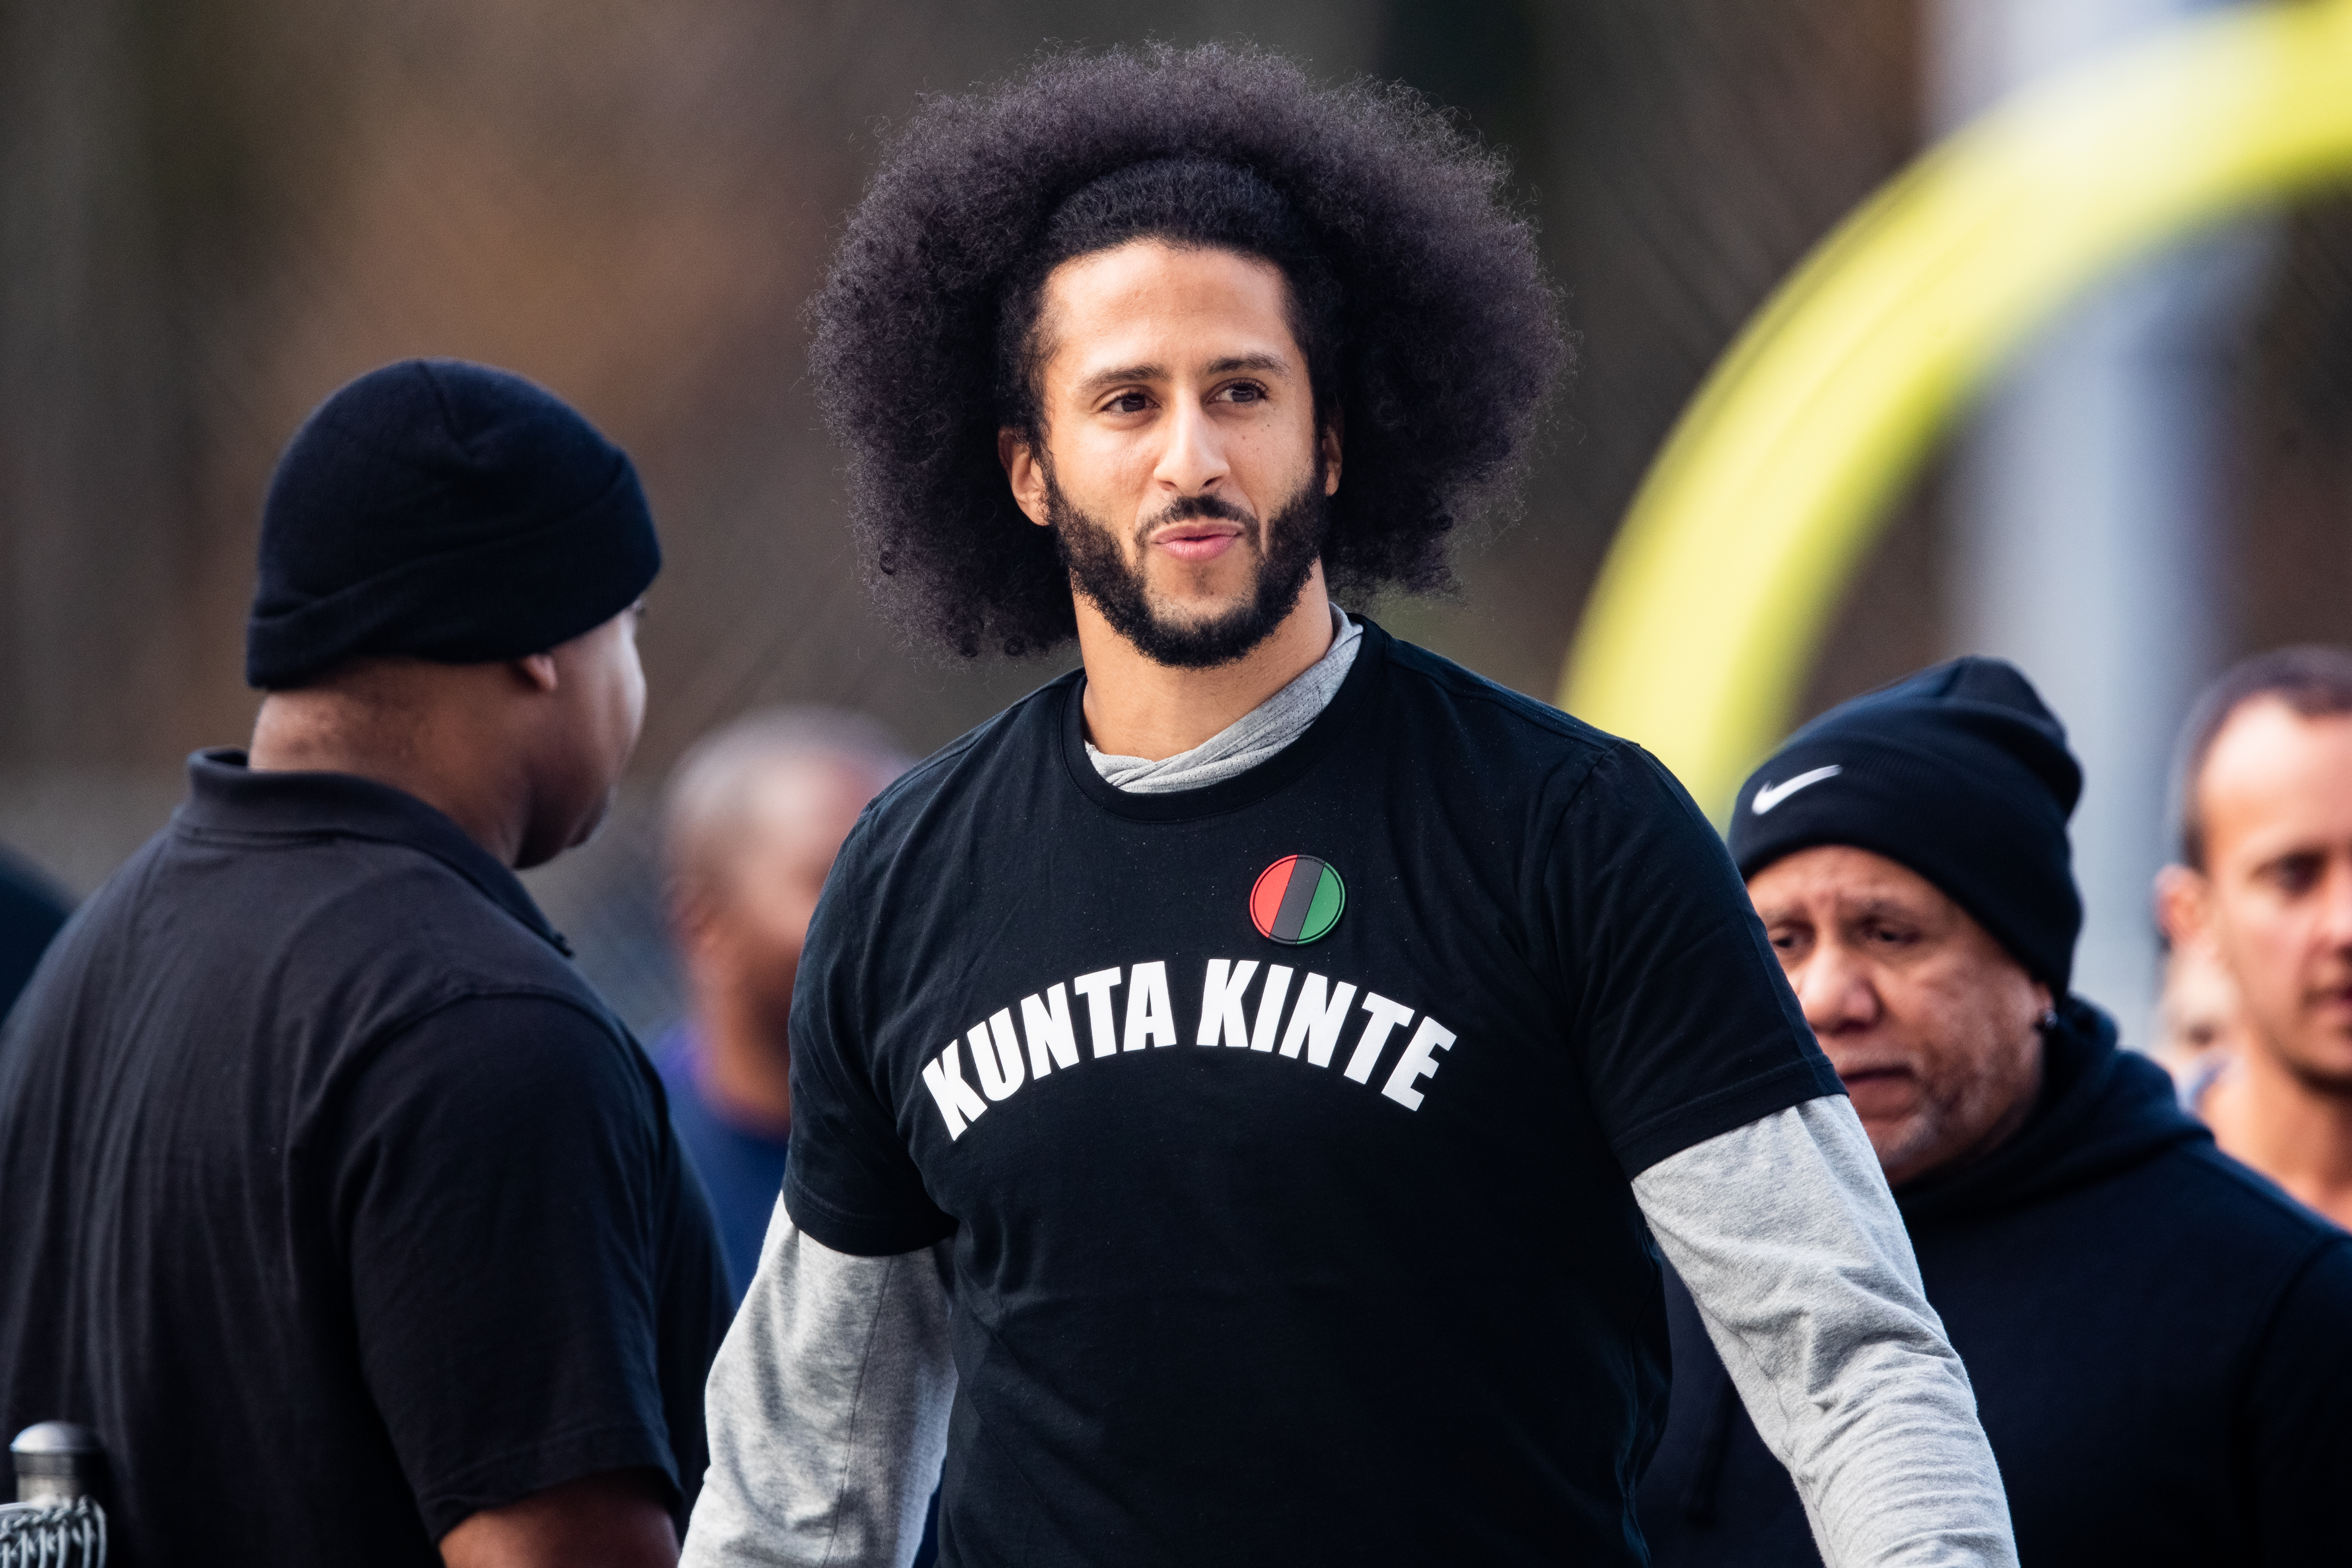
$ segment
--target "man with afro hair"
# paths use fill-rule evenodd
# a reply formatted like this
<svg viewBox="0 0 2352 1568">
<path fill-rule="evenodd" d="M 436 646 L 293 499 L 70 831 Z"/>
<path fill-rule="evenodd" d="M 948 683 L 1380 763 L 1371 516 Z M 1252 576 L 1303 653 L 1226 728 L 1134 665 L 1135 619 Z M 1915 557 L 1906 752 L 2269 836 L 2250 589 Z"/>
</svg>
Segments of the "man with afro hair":
<svg viewBox="0 0 2352 1568">
<path fill-rule="evenodd" d="M 1676 1263 L 1835 1566 L 2014 1563 L 2000 1481 L 1865 1136 L 1803 1021 L 1719 841 L 1647 755 L 1395 639 L 1332 601 L 1444 583 L 1448 529 L 1506 486 L 1566 351 L 1528 225 L 1502 204 L 1500 162 L 1402 89 L 1321 89 L 1276 56 L 1209 48 L 1049 57 L 999 91 L 930 100 L 896 137 L 811 308 L 816 385 L 848 456 L 854 520 L 873 582 L 903 625 L 967 655 L 1078 645 L 1079 667 L 916 768 L 870 806 L 841 852 L 808 938 L 792 1012 L 794 1148 L 754 1281 L 709 1384 L 713 1461 L 685 1550 L 688 1563 L 906 1564 L 938 1484 L 941 1563 L 971 1565 L 1644 1562 L 1632 1497 L 1661 1426 L 1668 1369 L 1658 1249 Z"/>
</svg>

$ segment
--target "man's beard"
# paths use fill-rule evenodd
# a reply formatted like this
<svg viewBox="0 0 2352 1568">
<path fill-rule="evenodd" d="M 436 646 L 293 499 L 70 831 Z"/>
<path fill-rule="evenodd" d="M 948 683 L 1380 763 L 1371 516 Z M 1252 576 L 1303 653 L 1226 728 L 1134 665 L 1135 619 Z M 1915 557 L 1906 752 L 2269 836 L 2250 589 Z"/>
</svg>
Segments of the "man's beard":
<svg viewBox="0 0 2352 1568">
<path fill-rule="evenodd" d="M 1255 591 L 1249 599 L 1207 619 L 1169 620 L 1155 607 L 1139 567 L 1130 567 L 1110 529 L 1076 509 L 1047 476 L 1048 517 L 1061 558 L 1076 591 L 1095 605 L 1116 631 L 1152 662 L 1175 668 L 1207 669 L 1235 662 L 1261 645 L 1293 611 L 1321 553 L 1329 520 L 1320 462 L 1305 485 L 1261 529 L 1256 517 L 1231 502 L 1208 495 L 1181 497 L 1135 530 L 1139 560 L 1146 554 L 1149 536 L 1173 522 L 1212 517 L 1243 525 L 1235 544 L 1259 558 Z"/>
</svg>

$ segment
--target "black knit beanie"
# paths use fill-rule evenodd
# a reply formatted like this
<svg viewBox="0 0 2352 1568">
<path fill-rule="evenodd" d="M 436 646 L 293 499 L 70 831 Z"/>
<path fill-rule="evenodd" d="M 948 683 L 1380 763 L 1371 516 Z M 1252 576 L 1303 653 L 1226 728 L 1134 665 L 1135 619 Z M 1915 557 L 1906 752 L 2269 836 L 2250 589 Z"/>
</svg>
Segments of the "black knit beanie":
<svg viewBox="0 0 2352 1568">
<path fill-rule="evenodd" d="M 1802 848 L 1836 844 L 1873 851 L 1916 872 L 1961 905 L 2034 977 L 2064 996 L 2084 912 L 2072 874 L 2066 824 L 2082 789 L 2081 768 L 2067 748 L 2063 727 L 2021 672 L 2003 660 L 1966 656 L 1836 707 L 1797 733 L 1746 782 L 1734 807 L 1729 845 L 1743 878 Z"/>
<path fill-rule="evenodd" d="M 369 372 L 335 392 L 310 415 L 280 458 L 266 503 L 247 652 L 247 683 L 265 690 L 295 688 L 341 661 L 362 654 L 405 654 L 451 664 L 492 662 L 545 651 L 607 622 L 639 598 L 659 570 L 660 551 L 650 513 L 630 459 L 562 401 L 518 375 L 463 361 L 412 359 Z"/>
</svg>

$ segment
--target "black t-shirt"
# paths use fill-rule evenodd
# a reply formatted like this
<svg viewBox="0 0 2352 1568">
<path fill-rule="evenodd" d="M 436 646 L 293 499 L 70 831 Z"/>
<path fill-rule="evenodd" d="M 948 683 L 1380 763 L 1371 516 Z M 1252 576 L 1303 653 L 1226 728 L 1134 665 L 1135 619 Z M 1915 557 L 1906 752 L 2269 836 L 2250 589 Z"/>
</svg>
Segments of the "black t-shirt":
<svg viewBox="0 0 2352 1568">
<path fill-rule="evenodd" d="M 1837 1092 L 1717 838 L 1647 755 L 1367 627 L 1357 662 L 1331 706 L 1292 746 L 1246 774 L 1195 791 L 1134 796 L 1105 784 L 1084 756 L 1077 674 L 1057 680 L 915 770 L 871 807 L 843 852 L 810 935 L 793 1016 L 795 1141 L 784 1192 L 795 1222 L 837 1251 L 887 1256 L 953 1235 L 957 1391 L 945 1472 L 941 1562 L 953 1565 L 1641 1562 L 1631 1494 L 1662 1419 L 1666 1354 L 1658 1263 L 1629 1178 L 1673 1153 L 1796 1103 Z"/>
<path fill-rule="evenodd" d="M 116 1485 L 115 1552 L 123 1563 L 432 1563 L 437 1538 L 471 1513 L 590 1473 L 644 1467 L 667 1477 L 680 1521 L 706 1465 L 700 1387 L 725 1323 L 727 1295 L 708 1210 L 672 1134 L 659 1082 L 632 1040 L 576 972 L 520 882 L 441 814 L 401 792 L 347 775 L 249 772 L 233 751 L 194 759 L 191 800 L 76 917 L 0 1036 L 0 1426 L 65 1417 L 91 1426 L 106 1444 Z"/>
</svg>

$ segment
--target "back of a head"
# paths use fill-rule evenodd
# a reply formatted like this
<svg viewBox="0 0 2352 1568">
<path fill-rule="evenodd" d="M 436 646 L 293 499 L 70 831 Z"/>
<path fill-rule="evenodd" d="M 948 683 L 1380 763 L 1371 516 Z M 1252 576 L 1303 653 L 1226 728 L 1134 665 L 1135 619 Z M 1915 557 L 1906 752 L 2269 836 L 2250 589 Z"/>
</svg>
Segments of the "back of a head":
<svg viewBox="0 0 2352 1568">
<path fill-rule="evenodd" d="M 292 690 L 355 658 L 399 654 L 446 664 L 481 664 L 547 651 L 610 620 L 641 597 L 661 566 L 657 536 L 634 467 L 625 455 L 553 394 L 513 373 L 454 360 L 408 360 L 366 373 L 333 393 L 309 417 L 280 459 L 266 501 L 247 654 L 247 684 L 265 690 Z"/>
<path fill-rule="evenodd" d="M 2352 651 L 2324 645 L 2296 645 L 2255 654 L 2232 666 L 2201 693 L 2184 725 L 2171 780 L 2172 807 L 2181 862 L 2201 873 L 2206 867 L 2207 849 L 2198 790 L 2215 743 L 2231 718 L 2252 702 L 2275 700 L 2304 719 L 2352 714 Z"/>
<path fill-rule="evenodd" d="M 795 706 L 756 710 L 700 738 L 681 758 L 670 775 L 664 803 L 664 859 L 672 886 L 703 883 L 717 874 L 730 845 L 744 829 L 754 793 L 762 780 L 778 769 L 808 763 L 835 763 L 859 772 L 877 790 L 906 769 L 910 761 L 883 725 L 865 715 L 824 707 Z"/>
</svg>

